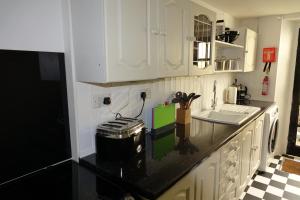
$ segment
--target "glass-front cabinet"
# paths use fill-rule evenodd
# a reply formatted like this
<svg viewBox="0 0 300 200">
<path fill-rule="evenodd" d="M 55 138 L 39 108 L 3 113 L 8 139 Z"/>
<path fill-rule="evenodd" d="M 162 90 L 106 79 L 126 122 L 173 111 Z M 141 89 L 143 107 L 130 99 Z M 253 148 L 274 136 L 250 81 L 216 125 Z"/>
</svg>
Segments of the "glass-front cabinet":
<svg viewBox="0 0 300 200">
<path fill-rule="evenodd" d="M 193 65 L 196 66 L 201 69 L 204 69 L 210 65 L 211 65 L 211 59 L 210 61 L 211 55 L 211 49 L 212 29 L 212 23 L 206 15 L 201 14 L 197 16 L 194 16 L 194 39 L 193 44 L 194 48 L 193 53 Z"/>
<path fill-rule="evenodd" d="M 216 13 L 207 9 L 207 8 L 202 7 L 197 4 L 191 2 L 191 15 L 190 19 L 191 25 L 191 31 L 190 36 L 191 34 L 190 43 L 191 41 L 190 50 L 190 60 L 189 67 L 190 75 L 200 75 L 213 73 L 213 69 L 214 51 L 215 26 L 216 17 Z"/>
</svg>

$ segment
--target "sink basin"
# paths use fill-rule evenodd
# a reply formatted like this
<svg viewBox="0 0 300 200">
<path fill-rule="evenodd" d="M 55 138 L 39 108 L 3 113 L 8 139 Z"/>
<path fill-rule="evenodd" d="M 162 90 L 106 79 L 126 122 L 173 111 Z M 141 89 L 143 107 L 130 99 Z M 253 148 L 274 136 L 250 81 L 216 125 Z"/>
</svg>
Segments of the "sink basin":
<svg viewBox="0 0 300 200">
<path fill-rule="evenodd" d="M 256 107 L 246 106 L 240 105 L 224 104 L 219 106 L 214 110 L 198 111 L 192 112 L 192 117 L 194 118 L 212 122 L 228 124 L 236 125 L 240 125 L 248 119 L 255 114 L 260 111 L 260 108 Z"/>
</svg>

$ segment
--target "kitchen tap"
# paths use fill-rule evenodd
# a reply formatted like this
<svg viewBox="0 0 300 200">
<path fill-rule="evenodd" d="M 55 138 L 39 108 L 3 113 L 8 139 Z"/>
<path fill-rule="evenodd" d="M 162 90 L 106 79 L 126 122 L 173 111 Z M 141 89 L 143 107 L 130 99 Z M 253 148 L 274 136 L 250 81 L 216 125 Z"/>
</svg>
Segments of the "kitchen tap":
<svg viewBox="0 0 300 200">
<path fill-rule="evenodd" d="M 213 89 L 214 96 L 212 100 L 212 101 L 211 107 L 214 111 L 217 105 L 216 89 L 217 82 L 215 79 Z"/>
</svg>

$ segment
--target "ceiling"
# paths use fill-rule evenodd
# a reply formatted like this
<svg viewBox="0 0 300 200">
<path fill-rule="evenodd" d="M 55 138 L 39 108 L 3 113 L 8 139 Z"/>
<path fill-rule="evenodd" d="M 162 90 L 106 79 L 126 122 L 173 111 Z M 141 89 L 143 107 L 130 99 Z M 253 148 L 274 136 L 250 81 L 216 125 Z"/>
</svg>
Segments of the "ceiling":
<svg viewBox="0 0 300 200">
<path fill-rule="evenodd" d="M 273 15 L 280 15 L 285 14 L 296 13 L 300 12 L 300 0 L 202 0 L 202 1 L 215 7 L 237 18 L 242 18 L 262 16 Z"/>
</svg>

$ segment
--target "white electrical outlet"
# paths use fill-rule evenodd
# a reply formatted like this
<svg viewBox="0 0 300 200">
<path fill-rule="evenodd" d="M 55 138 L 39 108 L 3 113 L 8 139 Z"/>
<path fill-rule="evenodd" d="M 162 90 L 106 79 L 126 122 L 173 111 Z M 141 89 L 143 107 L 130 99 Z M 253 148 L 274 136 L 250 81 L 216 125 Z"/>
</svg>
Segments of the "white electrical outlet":
<svg viewBox="0 0 300 200">
<path fill-rule="evenodd" d="M 92 108 L 96 109 L 101 107 L 103 99 L 103 97 L 101 95 L 97 94 L 93 95 L 92 94 L 91 102 Z"/>
</svg>

